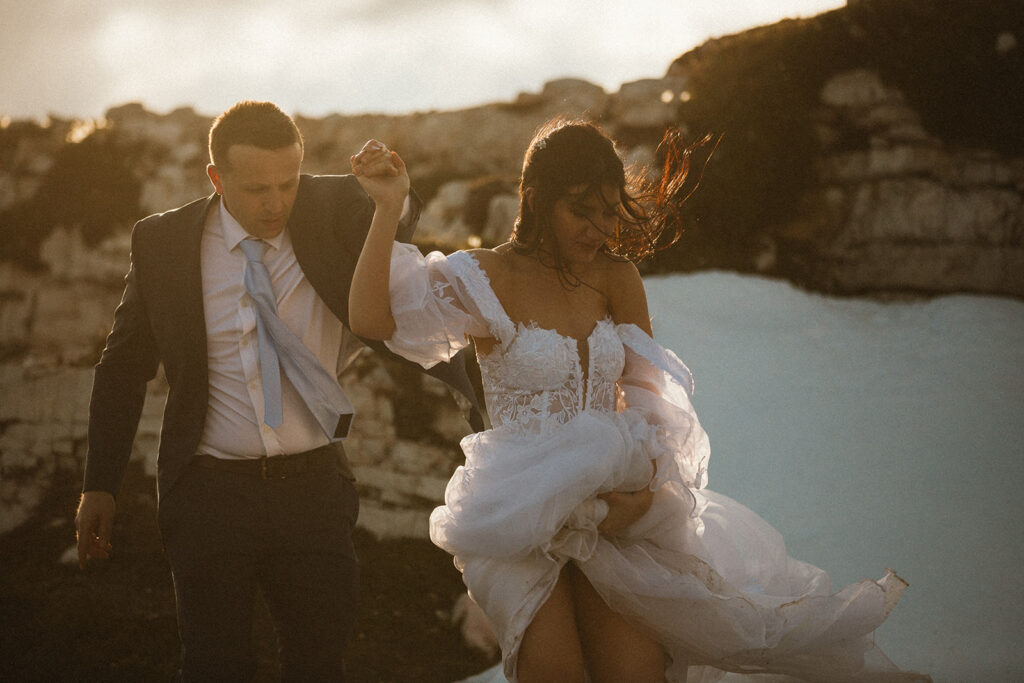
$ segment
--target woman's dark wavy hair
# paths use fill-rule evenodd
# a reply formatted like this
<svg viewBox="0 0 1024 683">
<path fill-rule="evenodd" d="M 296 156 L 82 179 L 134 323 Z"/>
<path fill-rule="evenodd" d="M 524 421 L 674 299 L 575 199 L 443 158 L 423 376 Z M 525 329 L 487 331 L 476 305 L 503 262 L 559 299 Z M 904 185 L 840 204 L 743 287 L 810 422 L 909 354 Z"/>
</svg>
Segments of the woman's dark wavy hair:
<svg viewBox="0 0 1024 683">
<path fill-rule="evenodd" d="M 593 123 L 581 120 L 555 119 L 538 129 L 525 154 L 520 185 L 520 208 L 511 237 L 512 248 L 523 254 L 538 254 L 549 265 L 558 269 L 564 281 L 574 285 L 556 241 L 552 238 L 550 220 L 555 202 L 569 194 L 569 188 L 584 186 L 583 197 L 592 194 L 602 198 L 601 187 L 608 184 L 619 188 L 620 210 L 616 229 L 602 249 L 610 255 L 635 261 L 639 261 L 675 243 L 684 229 L 680 217 L 681 205 L 693 190 L 686 182 L 690 168 L 690 158 L 693 151 L 711 140 L 710 135 L 687 147 L 676 129 L 666 131 L 655 157 L 662 160 L 660 178 L 653 179 L 648 168 L 626 169 L 612 139 Z"/>
</svg>

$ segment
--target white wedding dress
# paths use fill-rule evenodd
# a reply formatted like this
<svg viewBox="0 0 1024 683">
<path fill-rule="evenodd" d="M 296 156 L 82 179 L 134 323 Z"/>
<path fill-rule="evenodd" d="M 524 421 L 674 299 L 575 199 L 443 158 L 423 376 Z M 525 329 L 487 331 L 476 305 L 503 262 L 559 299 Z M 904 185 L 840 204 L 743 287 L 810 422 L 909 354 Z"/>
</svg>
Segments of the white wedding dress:
<svg viewBox="0 0 1024 683">
<path fill-rule="evenodd" d="M 865 580 L 834 593 L 825 571 L 788 557 L 781 535 L 755 513 L 727 497 L 705 489 L 710 445 L 690 402 L 693 378 L 680 360 L 637 327 L 599 320 L 586 341 L 509 319 L 476 259 L 466 252 L 422 256 L 413 246 L 395 243 L 391 263 L 391 307 L 398 329 L 387 345 L 402 356 L 427 366 L 447 360 L 467 343 L 467 336 L 493 337 L 498 343 L 479 359 L 491 429 L 465 437 L 461 443 L 466 460 L 448 482 L 444 504 L 430 516 L 431 540 L 453 555 L 471 595 L 491 621 L 503 652 L 504 676 L 515 683 L 517 654 L 524 631 L 549 595 L 565 562 L 574 562 L 610 606 L 653 634 L 672 659 L 665 677 L 671 681 L 717 681 L 727 674 L 780 673 L 776 680 L 851 681 L 929 680 L 897 670 L 873 643 L 873 632 L 884 620 L 907 584 L 891 571 L 878 581 Z M 633 491 L 649 485 L 656 492 L 651 509 L 622 535 L 607 539 L 596 532 L 608 506 L 594 496 L 610 490 Z"/>
</svg>

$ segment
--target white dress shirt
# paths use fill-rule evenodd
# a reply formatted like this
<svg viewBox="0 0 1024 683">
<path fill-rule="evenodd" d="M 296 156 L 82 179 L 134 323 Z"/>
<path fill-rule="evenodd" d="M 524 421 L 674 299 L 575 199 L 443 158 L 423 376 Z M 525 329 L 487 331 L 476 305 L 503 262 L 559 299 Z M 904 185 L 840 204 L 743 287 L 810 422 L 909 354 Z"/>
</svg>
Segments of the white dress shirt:
<svg viewBox="0 0 1024 683">
<path fill-rule="evenodd" d="M 246 259 L 239 244 L 249 235 L 219 200 L 218 207 L 208 212 L 201 241 L 201 263 L 209 374 L 209 401 L 199 452 L 223 458 L 241 459 L 296 453 L 326 445 L 330 442 L 282 370 L 283 423 L 275 430 L 264 423 L 264 396 L 260 373 L 255 311 L 243 283 Z M 286 230 L 275 238 L 264 240 L 270 245 L 264 257 L 276 299 L 279 316 L 330 373 L 337 376 L 342 346 L 357 341 L 331 312 L 307 280 L 296 259 L 289 234 Z"/>
</svg>

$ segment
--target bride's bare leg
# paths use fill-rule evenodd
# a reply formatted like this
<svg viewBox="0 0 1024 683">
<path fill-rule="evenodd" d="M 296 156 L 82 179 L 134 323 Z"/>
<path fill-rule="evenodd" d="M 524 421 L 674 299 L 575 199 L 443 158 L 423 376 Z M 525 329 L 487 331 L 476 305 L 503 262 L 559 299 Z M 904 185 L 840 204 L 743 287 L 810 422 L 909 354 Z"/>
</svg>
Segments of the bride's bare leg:
<svg viewBox="0 0 1024 683">
<path fill-rule="evenodd" d="M 585 660 L 594 683 L 621 681 L 662 683 L 665 679 L 666 658 L 662 646 L 609 608 L 581 571 L 573 565 L 570 574 L 572 581 L 572 591 L 577 613 L 577 623 L 582 642 Z"/>
<path fill-rule="evenodd" d="M 585 680 L 583 658 L 569 578 L 564 568 L 552 592 L 525 631 L 518 655 L 517 668 L 520 683 L 561 681 L 570 682 L 577 681 L 581 683 Z"/>
</svg>

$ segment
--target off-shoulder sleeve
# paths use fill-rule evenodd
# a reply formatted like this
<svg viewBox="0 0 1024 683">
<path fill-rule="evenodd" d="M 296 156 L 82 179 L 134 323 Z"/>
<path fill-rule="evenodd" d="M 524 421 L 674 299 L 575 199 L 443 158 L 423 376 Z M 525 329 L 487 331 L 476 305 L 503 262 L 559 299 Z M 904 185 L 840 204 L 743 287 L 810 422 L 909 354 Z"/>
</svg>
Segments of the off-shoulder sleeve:
<svg viewBox="0 0 1024 683">
<path fill-rule="evenodd" d="M 395 334 L 384 343 L 392 351 L 427 368 L 441 362 L 446 362 L 467 345 L 469 336 L 490 336 L 489 328 L 473 298 L 458 275 L 458 266 L 453 264 L 454 255 L 447 257 L 439 252 L 431 252 L 424 257 L 414 245 L 395 242 L 392 251 L 390 270 L 390 306 L 396 325 Z"/>
<path fill-rule="evenodd" d="M 656 474 L 651 483 L 652 491 L 669 481 L 675 481 L 689 488 L 700 489 L 707 484 L 707 469 L 710 452 L 709 440 L 699 421 L 690 399 L 693 391 L 693 379 L 689 370 L 672 351 L 661 346 L 636 325 L 618 325 L 617 330 L 626 352 L 626 362 L 619 384 L 623 399 L 622 417 L 627 421 L 631 434 L 645 455 L 656 462 Z"/>
</svg>

